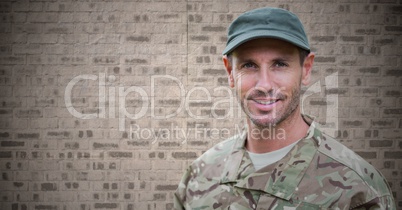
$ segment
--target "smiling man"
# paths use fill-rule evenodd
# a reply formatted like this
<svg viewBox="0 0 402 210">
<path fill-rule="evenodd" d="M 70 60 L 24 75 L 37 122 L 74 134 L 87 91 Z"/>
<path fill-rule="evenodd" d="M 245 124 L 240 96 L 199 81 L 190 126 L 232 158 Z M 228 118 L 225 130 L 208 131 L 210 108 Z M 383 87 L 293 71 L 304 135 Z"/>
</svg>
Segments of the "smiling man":
<svg viewBox="0 0 402 210">
<path fill-rule="evenodd" d="M 314 60 L 314 53 L 310 53 L 310 46 L 302 25 L 297 16 L 285 10 L 274 8 L 262 8 L 243 13 L 229 27 L 227 45 L 223 53 L 223 60 L 228 76 L 230 86 L 235 89 L 240 104 L 247 117 L 247 127 L 242 135 L 235 136 L 211 148 L 189 166 L 181 181 L 175 194 L 174 209 L 357 209 L 395 209 L 395 205 L 389 188 L 383 176 L 372 166 L 353 152 L 330 137 L 321 132 L 313 119 L 302 114 L 300 110 L 301 85 L 308 85 Z"/>
</svg>

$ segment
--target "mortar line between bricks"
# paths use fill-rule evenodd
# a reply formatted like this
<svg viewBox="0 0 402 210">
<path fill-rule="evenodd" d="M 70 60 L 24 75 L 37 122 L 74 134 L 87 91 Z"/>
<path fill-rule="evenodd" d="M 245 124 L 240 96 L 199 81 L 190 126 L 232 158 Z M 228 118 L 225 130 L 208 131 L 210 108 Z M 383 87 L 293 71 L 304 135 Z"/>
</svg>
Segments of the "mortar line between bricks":
<svg viewBox="0 0 402 210">
<path fill-rule="evenodd" d="M 186 34 L 186 49 L 187 53 L 186 60 L 186 73 L 187 71 L 186 78 L 186 83 L 189 84 L 189 6 L 188 8 L 189 3 L 188 0 L 186 0 Z M 186 151 L 188 150 L 187 145 L 187 143 L 184 144 L 186 145 L 182 144 L 182 151 L 183 149 Z M 186 127 L 186 133 L 187 131 L 187 125 Z M 187 118 L 186 116 L 186 120 L 187 122 Z M 184 148 L 185 146 L 185 149 Z"/>
<path fill-rule="evenodd" d="M 187 50 L 186 55 L 186 73 L 187 71 L 186 80 L 187 84 L 189 84 L 188 72 L 189 70 L 189 15 L 188 0 L 186 0 L 186 52 Z"/>
</svg>

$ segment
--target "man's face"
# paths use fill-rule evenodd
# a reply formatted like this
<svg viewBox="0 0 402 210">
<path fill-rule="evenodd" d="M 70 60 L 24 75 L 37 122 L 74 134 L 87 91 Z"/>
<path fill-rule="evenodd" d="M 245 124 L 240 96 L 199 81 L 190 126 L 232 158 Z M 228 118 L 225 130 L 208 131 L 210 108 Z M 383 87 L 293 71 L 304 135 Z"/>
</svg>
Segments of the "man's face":
<svg viewBox="0 0 402 210">
<path fill-rule="evenodd" d="M 299 106 L 301 84 L 307 85 L 309 81 L 311 69 L 313 62 L 314 56 L 311 52 L 307 57 L 302 65 L 300 62 L 299 50 L 292 44 L 276 39 L 257 39 L 244 43 L 233 51 L 230 61 L 226 56 L 223 60 L 228 73 L 230 86 L 236 88 L 237 96 L 242 108 L 252 123 L 261 128 L 278 125 L 286 119 L 300 113 Z"/>
</svg>

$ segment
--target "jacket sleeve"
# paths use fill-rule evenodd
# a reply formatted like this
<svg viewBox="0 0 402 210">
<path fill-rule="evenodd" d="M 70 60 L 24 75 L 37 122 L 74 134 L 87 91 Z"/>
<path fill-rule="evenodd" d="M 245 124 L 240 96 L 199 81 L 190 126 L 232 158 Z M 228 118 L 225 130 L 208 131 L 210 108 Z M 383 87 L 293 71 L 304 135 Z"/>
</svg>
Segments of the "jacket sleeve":
<svg viewBox="0 0 402 210">
<path fill-rule="evenodd" d="M 179 184 L 177 189 L 174 194 L 173 209 L 178 210 L 182 210 L 186 209 L 185 206 L 185 204 L 187 200 L 186 192 L 187 190 L 187 185 L 190 178 L 190 173 L 191 169 L 189 166 L 185 172 Z"/>
</svg>

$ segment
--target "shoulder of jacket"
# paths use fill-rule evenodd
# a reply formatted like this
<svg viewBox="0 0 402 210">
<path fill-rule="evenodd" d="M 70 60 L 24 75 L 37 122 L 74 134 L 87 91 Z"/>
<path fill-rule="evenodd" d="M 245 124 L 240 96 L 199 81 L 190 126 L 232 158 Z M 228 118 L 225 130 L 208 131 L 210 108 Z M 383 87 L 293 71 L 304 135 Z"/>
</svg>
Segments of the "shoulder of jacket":
<svg viewBox="0 0 402 210">
<path fill-rule="evenodd" d="M 390 194 L 389 188 L 385 179 L 381 173 L 373 166 L 353 151 L 333 138 L 325 134 L 323 134 L 321 143 L 318 149 L 320 153 L 342 164 L 346 167 L 353 171 L 360 177 L 362 181 L 366 183 L 372 190 L 377 191 L 377 195 L 386 195 Z"/>
</svg>

